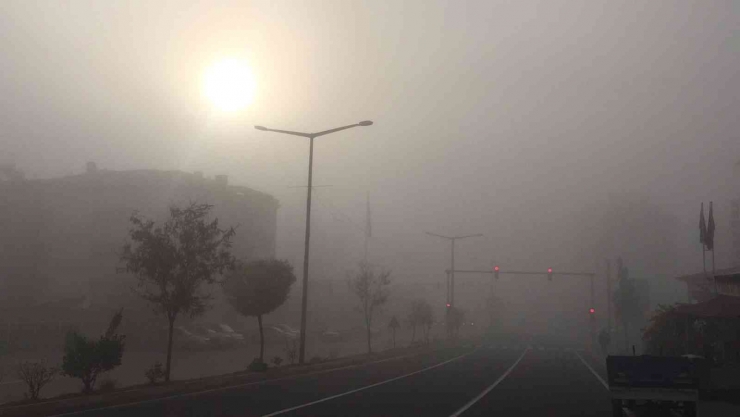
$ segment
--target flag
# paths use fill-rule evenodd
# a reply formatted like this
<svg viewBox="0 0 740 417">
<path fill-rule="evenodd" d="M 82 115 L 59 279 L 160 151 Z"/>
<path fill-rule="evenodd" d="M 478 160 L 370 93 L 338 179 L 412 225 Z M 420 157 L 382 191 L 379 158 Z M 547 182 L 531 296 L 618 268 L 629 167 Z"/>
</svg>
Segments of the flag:
<svg viewBox="0 0 740 417">
<path fill-rule="evenodd" d="M 713 213 L 713 206 L 711 200 L 710 202 L 707 229 L 705 237 L 705 243 L 708 250 L 712 251 L 714 246 L 714 241 L 715 223 Z"/>
<path fill-rule="evenodd" d="M 700 226 L 699 224 L 700 232 L 700 241 L 703 245 L 706 244 L 706 240 L 707 228 L 705 219 L 703 211 L 703 203 L 701 203 L 700 220 Z"/>
<path fill-rule="evenodd" d="M 368 194 L 366 202 L 366 226 L 365 231 L 367 239 L 368 238 L 372 237 L 372 229 L 371 216 L 371 212 L 369 202 L 369 194 Z"/>
</svg>

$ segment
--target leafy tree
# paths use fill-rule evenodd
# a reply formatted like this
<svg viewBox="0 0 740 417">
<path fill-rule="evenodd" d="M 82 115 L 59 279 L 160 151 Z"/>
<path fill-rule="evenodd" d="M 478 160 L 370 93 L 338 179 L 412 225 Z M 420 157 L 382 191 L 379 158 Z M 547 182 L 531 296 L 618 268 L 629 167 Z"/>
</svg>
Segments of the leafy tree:
<svg viewBox="0 0 740 417">
<path fill-rule="evenodd" d="M 396 331 L 400 326 L 400 324 L 398 320 L 394 314 L 391 319 L 388 326 L 392 331 L 393 347 L 394 349 L 396 346 L 396 339 L 395 334 L 396 336 Z"/>
<path fill-rule="evenodd" d="M 646 351 L 650 354 L 677 356 L 686 353 L 685 348 L 686 332 L 689 322 L 684 318 L 680 318 L 675 312 L 677 305 L 665 305 L 659 304 L 656 312 L 655 312 L 643 334 L 643 339 L 646 344 Z"/>
<path fill-rule="evenodd" d="M 192 203 L 185 208 L 171 207 L 169 219 L 160 226 L 155 225 L 154 221 L 145 219 L 134 213 L 130 219 L 132 226 L 129 233 L 131 241 L 124 245 L 121 261 L 126 264 L 122 271 L 135 274 L 138 279 L 137 294 L 154 305 L 155 313 L 161 313 L 166 316 L 169 326 L 165 378 L 166 382 L 170 381 L 174 323 L 179 314 L 184 313 L 192 317 L 203 314 L 211 297 L 209 293 L 204 293 L 202 287 L 215 281 L 215 276 L 233 267 L 234 259 L 230 253 L 231 241 L 235 233 L 233 228 L 223 230 L 219 226 L 218 219 L 208 222 L 207 217 L 213 206 L 206 204 Z"/>
<path fill-rule="evenodd" d="M 227 275 L 223 283 L 223 287 L 226 298 L 230 304 L 237 312 L 247 317 L 253 316 L 257 319 L 260 335 L 260 362 L 264 357 L 264 337 L 262 321 L 262 316 L 273 311 L 282 305 L 287 299 L 291 286 L 297 281 L 289 261 L 270 259 L 268 260 L 258 260 L 246 263 L 242 262 L 238 264 L 236 268 Z"/>
<path fill-rule="evenodd" d="M 119 310 L 112 318 L 106 332 L 97 340 L 91 340 L 75 331 L 70 334 L 65 347 L 62 369 L 63 375 L 82 379 L 85 393 L 91 393 L 99 375 L 120 365 L 123 353 L 125 336 L 116 333 L 122 319 L 122 310 Z"/>
<path fill-rule="evenodd" d="M 387 302 L 389 294 L 387 287 L 390 283 L 390 276 L 391 272 L 387 270 L 376 271 L 374 267 L 365 262 L 360 262 L 358 269 L 353 276 L 349 277 L 348 284 L 350 289 L 358 298 L 360 302 L 360 309 L 363 314 L 367 332 L 368 353 L 372 353 L 371 335 L 371 328 L 374 313 L 380 309 Z"/>
</svg>

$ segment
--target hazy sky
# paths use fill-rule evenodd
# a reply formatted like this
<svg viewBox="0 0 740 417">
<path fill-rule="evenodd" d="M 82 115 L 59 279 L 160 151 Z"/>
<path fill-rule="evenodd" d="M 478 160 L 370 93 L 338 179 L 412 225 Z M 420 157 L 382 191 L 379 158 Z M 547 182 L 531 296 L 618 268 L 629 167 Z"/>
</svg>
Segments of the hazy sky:
<svg viewBox="0 0 740 417">
<path fill-rule="evenodd" d="M 557 224 L 586 202 L 603 201 L 613 192 L 642 192 L 677 218 L 681 225 L 679 247 L 697 249 L 695 228 L 700 201 L 718 200 L 718 233 L 727 233 L 727 199 L 738 192 L 731 165 L 740 158 L 740 3 L 732 0 L 676 1 L 517 0 L 513 1 L 37 1 L 0 1 L 0 159 L 14 161 L 33 178 L 80 173 L 88 159 L 107 169 L 173 169 L 230 175 L 230 181 L 268 192 L 281 201 L 277 250 L 300 265 L 305 189 L 288 187 L 306 184 L 308 143 L 300 138 L 255 131 L 253 125 L 314 132 L 370 118 L 376 125 L 316 139 L 314 183 L 333 186 L 317 190 L 314 239 L 317 265 L 331 264 L 332 256 L 357 257 L 361 253 L 365 194 L 370 193 L 373 210 L 373 256 L 402 274 L 435 275 L 447 266 L 448 245 L 423 235 L 424 230 L 446 234 L 485 233 L 486 238 L 459 244 L 461 264 L 488 268 L 493 260 L 538 266 L 559 263 L 540 254 L 558 243 Z M 201 95 L 202 72 L 217 59 L 232 56 L 246 59 L 254 72 L 258 91 L 250 109 L 231 116 L 216 113 Z M 324 267 L 336 274 L 355 259 Z"/>
</svg>

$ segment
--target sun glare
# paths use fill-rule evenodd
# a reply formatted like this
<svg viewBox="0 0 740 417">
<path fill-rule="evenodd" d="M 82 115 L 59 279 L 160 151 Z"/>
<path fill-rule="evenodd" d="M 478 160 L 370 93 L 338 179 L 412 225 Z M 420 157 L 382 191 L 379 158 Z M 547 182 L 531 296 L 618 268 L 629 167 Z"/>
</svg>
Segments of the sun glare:
<svg viewBox="0 0 740 417">
<path fill-rule="evenodd" d="M 225 59 L 215 63 L 205 71 L 203 82 L 203 90 L 205 95 L 212 104 L 219 110 L 225 112 L 235 112 L 243 109 L 250 105 L 254 99 L 255 87 L 255 81 L 252 72 L 246 62 L 236 59 Z"/>
</svg>

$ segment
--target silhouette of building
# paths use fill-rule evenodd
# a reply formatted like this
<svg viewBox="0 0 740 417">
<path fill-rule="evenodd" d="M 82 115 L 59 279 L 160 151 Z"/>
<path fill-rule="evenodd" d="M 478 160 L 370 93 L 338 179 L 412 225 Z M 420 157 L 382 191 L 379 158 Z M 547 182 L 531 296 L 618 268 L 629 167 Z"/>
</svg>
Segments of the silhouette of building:
<svg viewBox="0 0 740 417">
<path fill-rule="evenodd" d="M 270 195 L 242 186 L 229 185 L 225 174 L 212 179 L 204 178 L 202 173 L 151 170 L 113 171 L 99 169 L 94 163 L 88 163 L 85 174 L 49 179 L 0 182 L 0 297 L 5 309 L 21 309 L 62 299 L 81 299 L 81 310 L 100 306 L 115 307 L 131 294 L 136 281 L 131 277 L 117 272 L 122 245 L 127 241 L 131 215 L 136 211 L 156 221 L 164 221 L 168 216 L 168 206 L 195 202 L 213 204 L 212 214 L 223 228 L 234 226 L 236 230 L 232 251 L 237 258 L 271 257 L 275 254 L 276 220 L 278 201 Z"/>
</svg>

